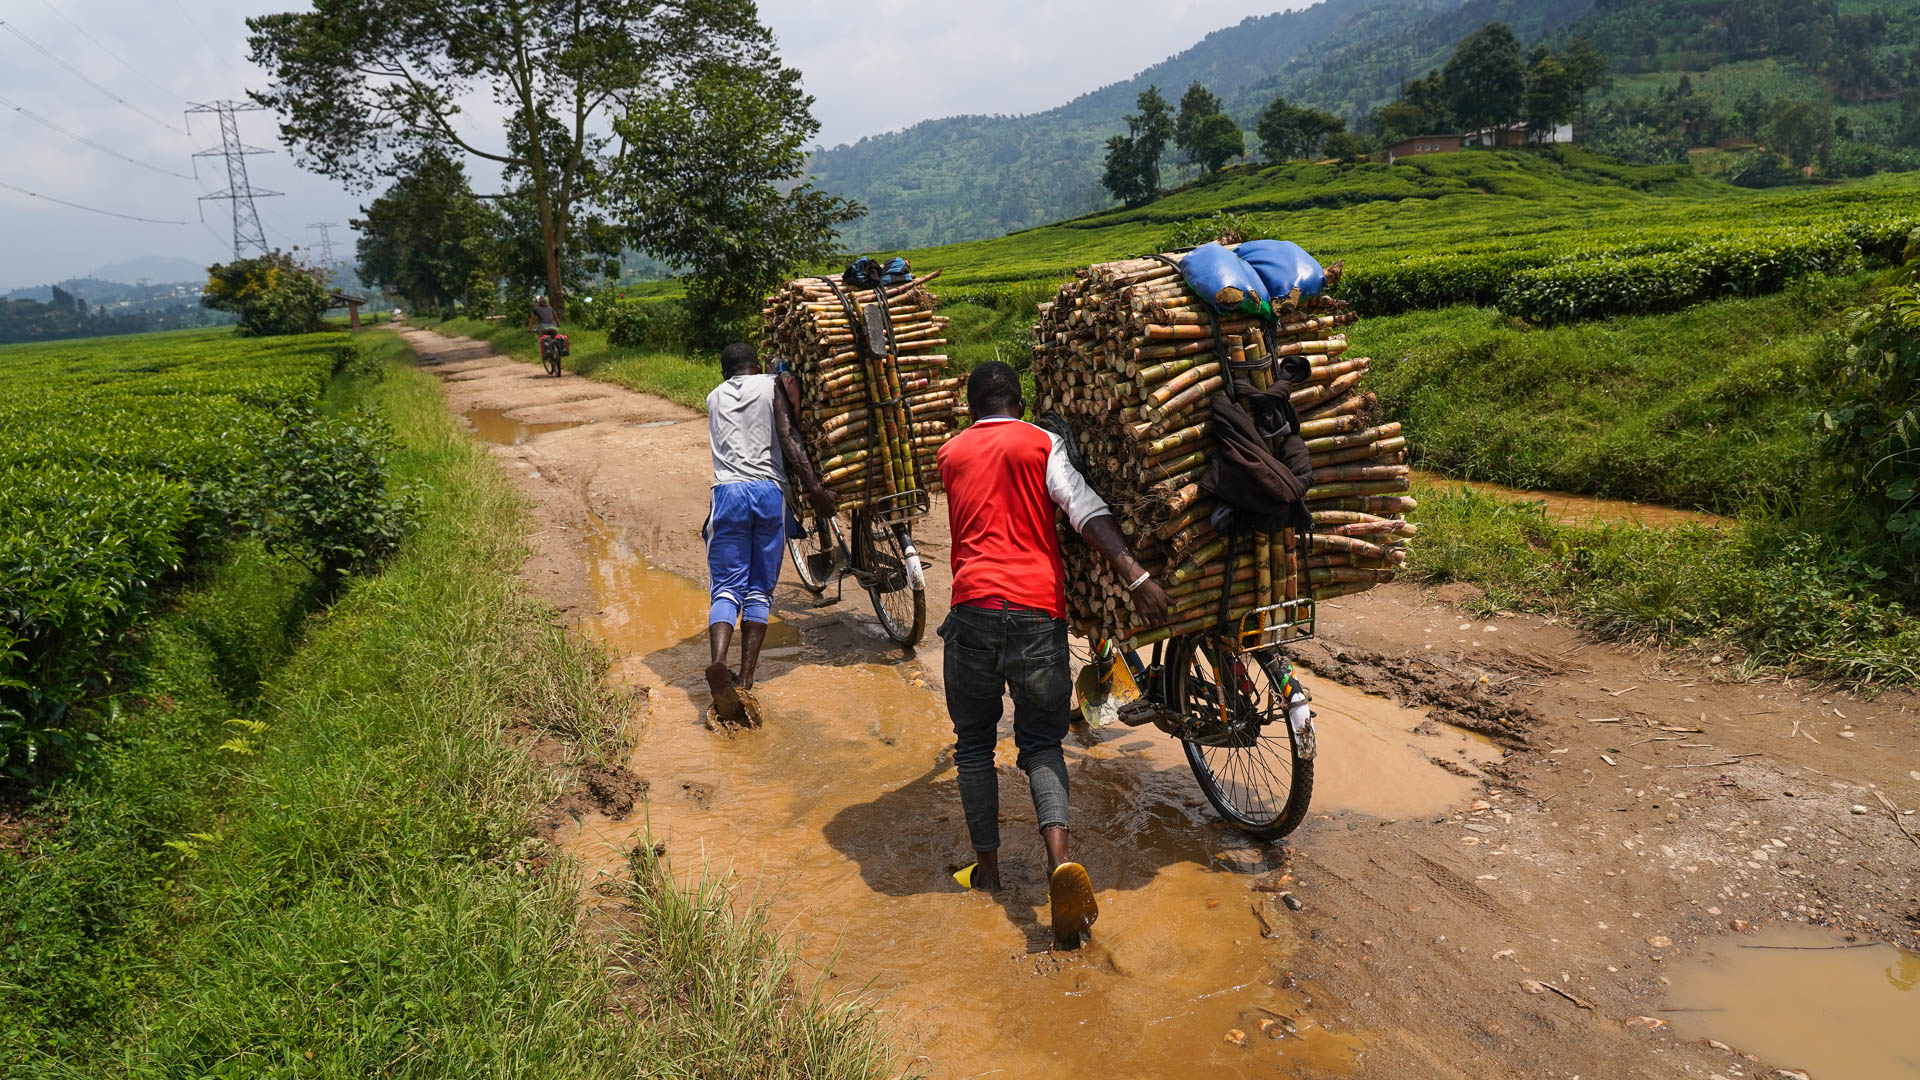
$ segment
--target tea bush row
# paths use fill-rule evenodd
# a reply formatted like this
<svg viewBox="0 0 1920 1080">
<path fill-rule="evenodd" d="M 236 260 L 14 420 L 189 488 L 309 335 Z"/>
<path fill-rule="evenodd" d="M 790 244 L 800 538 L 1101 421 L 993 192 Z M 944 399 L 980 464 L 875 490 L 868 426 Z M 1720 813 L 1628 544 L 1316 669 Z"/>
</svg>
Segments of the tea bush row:
<svg viewBox="0 0 1920 1080">
<path fill-rule="evenodd" d="M 208 562 L 231 535 L 284 522 L 270 540 L 299 529 L 298 507 L 278 507 L 276 495 L 307 486 L 300 477 L 335 476 L 340 487 L 364 486 L 367 470 L 384 468 L 381 447 L 355 427 L 341 453 L 338 439 L 292 438 L 303 430 L 343 424 L 315 411 L 330 381 L 355 355 L 344 334 L 241 340 L 222 333 L 193 333 L 73 341 L 0 350 L 0 771 L 17 779 L 42 775 L 94 739 L 74 707 L 89 697 L 113 693 L 114 654 L 171 582 Z M 300 535 L 310 548 L 327 545 L 309 531 Z"/>
<path fill-rule="evenodd" d="M 1714 299 L 1769 294 L 1802 277 L 1850 273 L 1865 258 L 1891 262 L 1920 216 L 1885 212 L 1843 220 L 1837 215 L 1789 227 L 1749 225 L 1740 228 L 1707 219 L 1695 225 L 1593 234 L 1572 243 L 1562 240 L 1530 244 L 1510 238 L 1504 243 L 1349 267 L 1340 293 L 1365 313 L 1378 315 L 1464 304 L 1493 307 L 1536 323 L 1555 323 L 1619 315 L 1659 313 Z"/>
</svg>

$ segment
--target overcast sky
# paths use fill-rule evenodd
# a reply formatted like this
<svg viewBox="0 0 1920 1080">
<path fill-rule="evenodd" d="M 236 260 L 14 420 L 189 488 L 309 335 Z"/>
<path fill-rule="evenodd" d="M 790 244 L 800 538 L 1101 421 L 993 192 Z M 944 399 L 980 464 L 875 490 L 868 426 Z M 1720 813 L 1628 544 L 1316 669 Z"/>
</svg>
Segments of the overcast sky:
<svg viewBox="0 0 1920 1080">
<path fill-rule="evenodd" d="M 227 184 L 220 158 L 199 160 L 196 180 L 191 153 L 220 143 L 210 116 L 183 117 L 188 102 L 236 98 L 265 80 L 246 60 L 244 17 L 298 6 L 298 0 L 0 0 L 0 183 L 86 206 L 187 225 L 138 223 L 72 209 L 0 186 L 0 290 L 81 276 L 105 264 L 142 255 L 175 255 L 203 262 L 231 256 L 229 205 L 196 199 Z M 1134 73 L 1249 15 L 1302 6 L 1307 0 L 1271 0 L 1239 7 L 1185 0 L 967 0 L 865 5 L 838 0 L 762 0 L 762 17 L 776 32 L 784 59 L 803 71 L 828 146 L 954 113 L 1021 113 L 1042 110 Z M 247 159 L 253 186 L 286 193 L 257 203 L 271 245 L 313 244 L 312 222 L 346 222 L 363 199 L 295 166 L 277 140 L 271 113 L 242 114 L 242 138 L 274 153 Z M 35 115 L 153 169 L 112 157 L 36 122 L 18 109 Z M 343 227 L 333 232 L 337 253 L 351 254 L 351 238 Z"/>
</svg>

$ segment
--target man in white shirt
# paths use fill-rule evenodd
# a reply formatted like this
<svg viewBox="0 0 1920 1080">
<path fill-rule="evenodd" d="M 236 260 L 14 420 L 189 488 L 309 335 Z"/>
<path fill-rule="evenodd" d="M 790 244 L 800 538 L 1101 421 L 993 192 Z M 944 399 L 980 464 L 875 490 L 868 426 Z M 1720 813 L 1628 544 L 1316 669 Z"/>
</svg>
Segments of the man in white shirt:
<svg viewBox="0 0 1920 1080">
<path fill-rule="evenodd" d="M 705 530 L 711 586 L 709 629 L 711 665 L 705 670 L 718 718 L 726 723 L 758 726 L 759 715 L 750 693 L 769 618 L 772 591 L 778 580 L 785 541 L 784 487 L 788 465 L 806 487 L 818 513 L 830 518 L 835 510 L 832 498 L 818 478 L 797 435 L 796 421 L 774 375 L 761 374 L 758 356 L 751 344 L 733 343 L 720 353 L 724 381 L 707 396 L 714 476 L 708 525 Z M 741 659 L 737 677 L 726 664 L 736 620 L 740 623 Z"/>
</svg>

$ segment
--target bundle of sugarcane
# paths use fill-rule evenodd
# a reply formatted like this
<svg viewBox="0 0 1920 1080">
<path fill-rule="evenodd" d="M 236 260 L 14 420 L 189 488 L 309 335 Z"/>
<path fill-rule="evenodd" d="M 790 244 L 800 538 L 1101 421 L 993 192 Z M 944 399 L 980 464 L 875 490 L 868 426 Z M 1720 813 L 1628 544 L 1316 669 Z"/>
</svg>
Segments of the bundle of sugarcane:
<svg viewBox="0 0 1920 1080">
<path fill-rule="evenodd" d="M 1062 413 L 1083 455 L 1089 481 L 1110 503 L 1137 556 L 1166 588 L 1172 601 L 1170 625 L 1155 634 L 1186 633 L 1212 624 L 1223 615 L 1235 624 L 1254 609 L 1303 598 L 1328 599 L 1392 580 L 1415 528 L 1403 516 L 1413 508 L 1401 425 L 1379 423 L 1375 398 L 1359 386 L 1370 360 L 1348 356 L 1344 331 L 1358 316 L 1337 298 L 1289 296 L 1276 303 L 1277 331 L 1270 342 L 1263 320 L 1234 313 L 1214 316 L 1173 265 L 1154 257 L 1099 264 L 1080 271 L 1040 311 L 1032 364 L 1037 394 L 1035 413 Z M 1254 534 L 1230 538 L 1213 528 L 1216 501 L 1198 485 L 1212 458 L 1211 400 L 1237 368 L 1258 387 L 1270 385 L 1273 357 L 1305 357 L 1311 376 L 1291 392 L 1315 475 L 1306 500 L 1315 527 L 1308 536 Z M 1082 630 L 1124 639 L 1137 631 L 1125 586 L 1097 554 L 1083 545 L 1067 545 L 1069 617 Z M 1338 267 L 1331 267 L 1328 288 L 1338 279 Z"/>
<path fill-rule="evenodd" d="M 964 411 L 963 378 L 943 378 L 946 317 L 936 314 L 937 298 L 924 287 L 938 271 L 918 281 L 877 290 L 851 290 L 819 277 L 790 280 L 768 299 L 762 311 L 764 340 L 791 364 L 801 386 L 800 431 L 815 468 L 845 510 L 906 491 L 939 489 L 934 454 L 954 430 L 957 413 Z M 885 303 L 884 357 L 867 348 L 869 326 L 880 328 L 872 306 Z"/>
</svg>

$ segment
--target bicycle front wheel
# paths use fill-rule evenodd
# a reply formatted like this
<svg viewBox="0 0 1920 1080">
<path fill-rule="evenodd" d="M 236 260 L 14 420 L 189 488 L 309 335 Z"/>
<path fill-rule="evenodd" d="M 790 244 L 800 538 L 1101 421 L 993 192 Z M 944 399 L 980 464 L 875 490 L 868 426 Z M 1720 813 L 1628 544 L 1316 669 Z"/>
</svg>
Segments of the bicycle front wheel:
<svg viewBox="0 0 1920 1080">
<path fill-rule="evenodd" d="M 837 522 L 830 522 L 824 537 L 817 521 L 801 521 L 803 536 L 787 538 L 787 549 L 801 585 L 817 596 L 837 580 L 841 564 L 840 545 L 840 530 Z"/>
<path fill-rule="evenodd" d="M 1313 760 L 1302 753 L 1286 714 L 1286 684 L 1290 670 L 1284 658 L 1270 653 L 1240 654 L 1229 652 L 1220 642 L 1195 635 L 1178 641 L 1170 651 L 1167 669 L 1171 677 L 1170 698 L 1182 712 L 1182 746 L 1202 792 L 1218 813 L 1255 839 L 1276 840 L 1293 831 L 1305 818 L 1312 792 Z"/>
<path fill-rule="evenodd" d="M 868 591 L 883 630 L 891 640 L 904 647 L 916 646 L 924 634 L 926 615 L 924 579 L 910 535 L 903 525 L 874 523 L 869 525 L 866 539 L 867 549 Z"/>
</svg>

